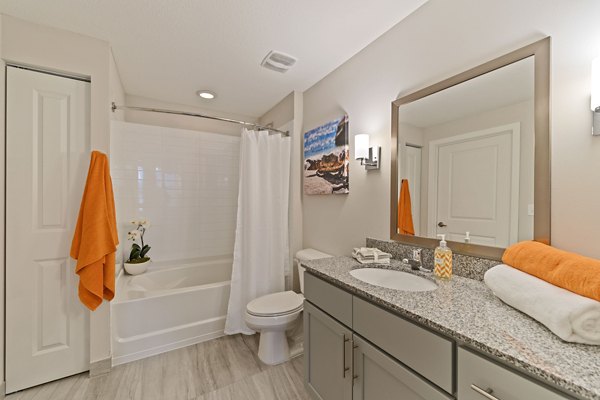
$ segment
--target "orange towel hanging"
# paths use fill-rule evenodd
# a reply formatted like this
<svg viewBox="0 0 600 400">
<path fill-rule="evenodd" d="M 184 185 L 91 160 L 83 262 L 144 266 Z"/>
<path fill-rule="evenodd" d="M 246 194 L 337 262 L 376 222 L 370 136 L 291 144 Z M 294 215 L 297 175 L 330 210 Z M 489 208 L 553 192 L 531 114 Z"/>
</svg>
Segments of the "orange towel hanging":
<svg viewBox="0 0 600 400">
<path fill-rule="evenodd" d="M 406 235 L 413 235 L 415 234 L 412 216 L 411 201 L 409 189 L 408 180 L 404 179 L 401 182 L 401 187 L 398 205 L 398 220 L 397 224 L 398 228 L 398 233 Z"/>
<path fill-rule="evenodd" d="M 112 300 L 115 290 L 115 254 L 118 242 L 115 213 L 115 207 L 112 184 L 107 155 L 94 150 L 91 155 L 91 159 L 86 183 L 82 199 L 77 223 L 71 247 L 71 257 L 77 260 L 76 272 L 79 276 L 79 297 L 81 302 L 92 311 L 102 303 L 103 299 Z"/>
</svg>

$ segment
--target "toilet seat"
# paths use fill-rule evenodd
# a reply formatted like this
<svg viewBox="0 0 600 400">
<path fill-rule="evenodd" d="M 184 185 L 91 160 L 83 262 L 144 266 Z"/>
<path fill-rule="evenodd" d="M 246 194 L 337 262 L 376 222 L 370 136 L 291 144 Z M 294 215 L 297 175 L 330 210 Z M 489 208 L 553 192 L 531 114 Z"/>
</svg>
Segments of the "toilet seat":
<svg viewBox="0 0 600 400">
<path fill-rule="evenodd" d="M 261 317 L 274 317 L 292 314 L 302 310 L 304 297 L 301 295 L 293 291 L 286 291 L 267 295 L 266 295 L 253 300 L 247 304 L 247 313 L 254 316 Z"/>
</svg>

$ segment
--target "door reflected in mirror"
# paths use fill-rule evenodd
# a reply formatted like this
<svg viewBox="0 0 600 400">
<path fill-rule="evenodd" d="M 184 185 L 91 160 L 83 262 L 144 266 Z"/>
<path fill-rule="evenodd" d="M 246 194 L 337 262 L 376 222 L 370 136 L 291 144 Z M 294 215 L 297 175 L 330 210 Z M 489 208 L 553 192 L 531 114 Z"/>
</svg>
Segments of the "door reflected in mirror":
<svg viewBox="0 0 600 400">
<path fill-rule="evenodd" d="M 534 57 L 531 56 L 430 95 L 399 106 L 398 113 L 398 174 L 397 233 L 432 238 L 444 233 L 448 240 L 504 248 L 515 242 L 534 239 L 534 139 L 535 135 L 534 100 Z"/>
</svg>

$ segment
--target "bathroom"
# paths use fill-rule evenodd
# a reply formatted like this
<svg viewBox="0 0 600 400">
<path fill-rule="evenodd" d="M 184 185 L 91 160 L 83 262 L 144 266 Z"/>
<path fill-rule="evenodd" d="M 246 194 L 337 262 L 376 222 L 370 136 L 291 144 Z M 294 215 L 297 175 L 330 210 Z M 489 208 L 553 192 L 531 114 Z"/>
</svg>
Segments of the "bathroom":
<svg viewBox="0 0 600 400">
<path fill-rule="evenodd" d="M 378 0 L 374 2 L 228 2 L 107 1 L 101 2 L 0 0 L 0 65 L 7 77 L 0 80 L 0 107 L 4 203 L 0 284 L 2 354 L 0 395 L 8 399 L 392 399 L 600 399 L 600 347 L 560 336 L 549 326 L 512 304 L 483 281 L 485 272 L 502 263 L 504 248 L 532 239 L 596 262 L 600 257 L 600 216 L 594 205 L 599 197 L 600 135 L 600 117 L 593 111 L 600 88 L 593 63 L 600 55 L 600 4 L 594 0 L 573 1 Z M 502 237 L 461 226 L 454 233 L 451 219 L 434 219 L 449 203 L 437 203 L 428 183 L 451 180 L 431 175 L 430 161 L 449 142 L 440 125 L 452 126 L 449 111 L 468 117 L 467 106 L 482 112 L 483 104 L 512 95 L 493 125 L 504 128 L 494 144 L 505 158 L 501 186 L 490 188 L 482 177 L 490 157 L 477 153 L 460 165 L 460 212 L 490 211 L 479 207 L 494 188 L 496 204 L 509 204 L 511 229 Z M 70 252 L 92 150 L 106 154 L 110 166 L 118 243 L 115 255 L 114 299 L 102 301 L 90 312 L 77 297 L 78 276 Z M 34 134 L 18 135 L 18 118 L 42 105 L 19 96 L 12 88 L 23 85 L 53 102 L 55 90 L 41 77 L 67 80 L 74 97 L 56 104 L 70 107 L 69 124 L 83 127 L 73 138 L 57 130 L 39 164 L 25 151 L 45 147 Z M 245 130 L 266 132 L 281 154 L 269 160 L 281 163 L 267 179 L 280 181 L 262 189 L 252 207 L 240 207 L 240 182 L 262 176 L 264 158 L 240 157 Z M 334 126 L 346 137 L 336 158 L 316 162 L 309 151 L 310 134 Z M 384 271 L 400 269 L 420 279 L 408 289 L 380 288 L 395 278 L 367 284 L 368 277 L 349 273 L 366 269 Z M 138 226 L 149 246 L 147 270 L 135 276 L 124 270 Z M 432 270 L 440 234 L 446 234 L 453 257 L 453 275 L 449 282 L 435 278 Z M 377 248 L 392 255 L 392 267 L 364 268 L 352 257 L 353 248 Z M 243 217 L 271 212 L 277 229 L 246 236 L 246 246 L 235 236 L 244 234 Z M 398 216 L 407 210 L 397 201 L 410 191 L 413 234 L 399 233 Z M 272 270 L 253 269 L 259 281 L 248 280 L 239 267 L 263 265 L 269 257 Z M 283 295 L 266 301 L 267 313 L 247 303 L 268 293 Z M 448 186 L 437 186 L 438 200 L 456 199 Z M 477 86 L 480 78 L 495 76 L 509 83 Z M 226 326 L 231 305 L 238 311 L 237 327 Z M 256 287 L 271 282 L 253 295 L 238 290 L 239 284 Z M 460 102 L 437 97 L 461 89 Z M 280 52 L 268 68 L 261 66 L 270 51 Z M 435 283 L 432 291 L 411 291 L 424 282 Z M 488 129 L 474 121 L 462 134 Z M 39 192 L 46 203 L 36 207 L 32 195 Z M 433 108 L 424 119 L 421 104 Z M 33 248 L 46 252 L 27 259 Z M 254 248 L 253 263 L 243 254 Z M 463 194 L 476 187 L 477 197 Z M 63 180 L 57 170 L 71 174 Z M 43 178 L 38 188 L 31 179 Z"/>
</svg>

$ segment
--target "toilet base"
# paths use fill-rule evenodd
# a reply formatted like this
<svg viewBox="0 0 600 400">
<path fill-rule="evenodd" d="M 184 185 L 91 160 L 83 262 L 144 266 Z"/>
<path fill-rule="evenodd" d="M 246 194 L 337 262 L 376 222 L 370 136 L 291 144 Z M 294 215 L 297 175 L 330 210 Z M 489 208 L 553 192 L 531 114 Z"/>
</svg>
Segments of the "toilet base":
<svg viewBox="0 0 600 400">
<path fill-rule="evenodd" d="M 258 332 L 260 334 L 258 354 L 259 359 L 264 363 L 268 365 L 273 365 L 280 364 L 289 360 L 290 356 L 289 346 L 287 336 L 287 331 L 292 330 L 302 321 L 302 309 L 289 314 L 270 316 L 255 316 L 246 312 L 245 319 L 246 325 L 251 329 Z"/>
<path fill-rule="evenodd" d="M 275 365 L 283 363 L 289 360 L 290 356 L 289 347 L 285 331 L 263 331 L 260 332 L 258 356 L 262 362 L 268 365 Z"/>
</svg>

